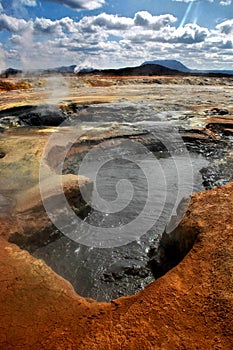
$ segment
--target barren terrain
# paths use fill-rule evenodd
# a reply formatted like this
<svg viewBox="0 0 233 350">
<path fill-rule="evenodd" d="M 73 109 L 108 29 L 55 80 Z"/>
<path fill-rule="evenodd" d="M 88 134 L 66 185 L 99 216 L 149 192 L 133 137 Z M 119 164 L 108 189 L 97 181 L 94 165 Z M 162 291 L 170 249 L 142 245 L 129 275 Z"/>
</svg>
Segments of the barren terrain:
<svg viewBox="0 0 233 350">
<path fill-rule="evenodd" d="M 233 116 L 233 78 L 193 77 L 133 77 L 63 76 L 49 76 L 2 79 L 0 89 L 0 210 L 0 317 L 0 348 L 4 350 L 16 349 L 123 349 L 214 349 L 231 350 L 233 346 L 232 318 L 233 300 L 233 217 L 232 148 Z M 149 265 L 143 267 L 143 274 L 147 273 L 142 290 L 134 295 L 128 296 L 126 286 L 139 278 L 142 270 L 129 266 L 126 284 L 121 284 L 124 296 L 107 303 L 79 296 L 68 281 L 57 274 L 42 260 L 37 259 L 21 248 L 35 247 L 54 242 L 59 238 L 43 207 L 38 186 L 41 157 L 49 137 L 58 132 L 58 127 L 62 121 L 75 121 L 82 130 L 82 137 L 76 141 L 67 156 L 66 170 L 62 177 L 62 186 L 67 199 L 77 213 L 87 209 L 80 194 L 81 187 L 91 187 L 90 180 L 69 171 L 80 156 L 102 141 L 119 142 L 123 139 L 135 139 L 157 152 L 160 146 L 150 135 L 150 128 L 173 126 L 177 128 L 188 149 L 204 157 L 210 163 L 202 172 L 203 187 L 212 189 L 193 194 L 185 216 L 177 228 L 168 236 L 163 233 L 156 255 L 150 246 Z M 59 161 L 59 156 L 64 150 L 59 142 L 50 154 L 50 164 L 44 173 L 44 186 L 48 200 L 56 201 L 56 171 Z M 65 137 L 72 126 L 68 124 L 59 132 Z M 151 282 L 151 273 L 159 279 Z M 115 279 L 123 278 L 119 273 Z"/>
</svg>

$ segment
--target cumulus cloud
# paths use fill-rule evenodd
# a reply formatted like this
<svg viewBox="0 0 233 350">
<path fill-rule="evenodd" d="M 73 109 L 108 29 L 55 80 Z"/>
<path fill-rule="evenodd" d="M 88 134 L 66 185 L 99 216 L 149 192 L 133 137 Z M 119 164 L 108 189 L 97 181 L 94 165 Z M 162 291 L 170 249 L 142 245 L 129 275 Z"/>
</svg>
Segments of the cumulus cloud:
<svg viewBox="0 0 233 350">
<path fill-rule="evenodd" d="M 93 18 L 93 20 L 89 23 L 92 27 L 93 26 L 103 27 L 110 30 L 114 29 L 117 30 L 124 30 L 130 28 L 133 24 L 134 23 L 132 19 L 131 18 L 121 17 L 117 16 L 119 15 L 105 14 L 107 13 L 102 13 Z"/>
<path fill-rule="evenodd" d="M 121 30 L 127 31 L 133 29 L 131 28 L 137 29 L 138 26 L 140 30 L 159 30 L 163 28 L 168 26 L 177 20 L 173 15 L 168 14 L 157 16 L 152 16 L 148 11 L 142 11 L 135 14 L 134 18 L 125 17 L 121 17 L 117 15 L 102 13 L 96 16 L 89 16 L 83 17 L 80 22 L 80 26 L 83 31 L 88 32 L 94 32 L 99 29 L 113 31 L 123 31 Z"/>
<path fill-rule="evenodd" d="M 204 42 L 209 33 L 208 29 L 206 28 L 200 27 L 199 25 L 195 24 L 187 24 L 183 27 L 179 27 L 179 28 L 175 30 L 173 37 L 173 42 L 180 42 L 190 44 Z"/>
<path fill-rule="evenodd" d="M 233 27 L 233 20 L 224 21 L 211 30 L 196 24 L 189 23 L 180 28 L 174 25 L 176 18 L 169 14 L 154 16 L 144 10 L 136 13 L 133 17 L 126 17 L 104 13 L 94 16 L 86 16 L 79 20 L 75 20 L 69 17 L 65 17 L 58 20 L 54 20 L 43 18 L 38 18 L 28 21 L 0 14 L 0 30 L 9 31 L 9 42 L 3 45 L 9 65 L 15 65 L 11 62 L 18 62 L 17 66 L 28 68 L 36 66 L 38 68 L 72 64 L 83 65 L 88 62 L 88 66 L 101 67 L 118 67 L 124 65 L 136 65 L 146 60 L 165 57 L 179 59 L 192 67 L 198 62 L 214 62 L 221 61 L 223 57 L 227 57 L 226 61 L 229 62 L 230 57 L 233 53 L 232 37 Z"/>
<path fill-rule="evenodd" d="M 166 26 L 176 21 L 178 19 L 172 15 L 168 14 L 157 16 L 152 16 L 149 12 L 145 11 L 141 11 L 141 12 L 136 13 L 134 19 L 134 23 L 136 26 L 147 27 L 156 30 L 158 30 L 165 26 Z"/>
<path fill-rule="evenodd" d="M 6 31 L 14 33 L 18 33 L 26 31 L 31 31 L 35 35 L 64 35 L 63 31 L 71 33 L 73 32 L 77 32 L 79 27 L 77 23 L 72 19 L 68 17 L 62 18 L 63 19 L 53 21 L 49 19 L 45 18 L 37 18 L 33 21 L 31 20 L 27 22 L 27 21 L 3 14 L 0 14 L 0 31 L 6 30 Z"/>
<path fill-rule="evenodd" d="M 216 27 L 221 33 L 229 35 L 227 34 L 229 34 L 233 33 L 233 19 L 229 19 L 231 20 L 227 20 L 217 25 Z"/>
<path fill-rule="evenodd" d="M 217 52 L 220 50 L 218 49 L 223 49 L 226 53 L 226 50 L 232 50 L 233 48 L 233 44 L 232 40 L 228 39 L 220 38 L 216 37 L 212 37 L 214 38 L 210 38 L 210 40 L 206 41 L 204 46 L 205 50 L 207 50 L 210 52 Z"/>
<path fill-rule="evenodd" d="M 209 33 L 208 29 L 199 26 L 195 24 L 187 24 L 183 27 L 176 28 L 169 26 L 165 26 L 157 31 L 150 30 L 142 31 L 136 29 L 132 31 L 125 35 L 131 41 L 143 44 L 143 42 L 155 42 L 175 44 L 181 43 L 186 44 L 194 44 L 204 42 L 207 37 Z"/>
<path fill-rule="evenodd" d="M 60 26 L 62 27 L 63 31 L 68 32 L 70 33 L 78 31 L 77 30 L 78 26 L 77 22 L 76 22 L 72 19 L 68 17 L 65 17 L 63 18 L 58 21 Z"/>
<path fill-rule="evenodd" d="M 25 30 L 28 27 L 29 23 L 22 19 L 19 19 L 14 17 L 8 16 L 5 14 L 0 14 L 0 31 L 7 30 L 5 31 L 14 32 L 21 32 Z"/>
<path fill-rule="evenodd" d="M 49 19 L 41 18 L 36 18 L 33 24 L 33 29 L 35 34 L 46 34 L 50 35 L 57 34 L 61 34 L 62 30 L 61 31 L 61 26 L 59 22 L 60 21 L 53 21 Z"/>
</svg>

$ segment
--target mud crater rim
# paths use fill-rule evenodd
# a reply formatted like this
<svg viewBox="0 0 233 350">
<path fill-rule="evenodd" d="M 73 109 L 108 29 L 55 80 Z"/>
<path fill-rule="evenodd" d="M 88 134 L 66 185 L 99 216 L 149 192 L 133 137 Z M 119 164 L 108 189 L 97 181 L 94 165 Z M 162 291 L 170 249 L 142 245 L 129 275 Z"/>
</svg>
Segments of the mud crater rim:
<svg viewBox="0 0 233 350">
<path fill-rule="evenodd" d="M 153 280 L 158 278 L 166 274 L 170 270 L 181 262 L 186 255 L 192 248 L 195 243 L 198 232 L 192 232 L 193 239 L 184 246 L 180 246 L 180 242 L 177 239 L 177 231 L 170 233 L 169 237 L 164 233 L 163 233 L 158 246 L 157 252 L 152 248 L 150 248 L 148 254 L 149 260 L 145 267 L 146 269 L 150 270 L 154 277 Z M 60 233 L 55 234 L 50 232 L 44 232 L 47 239 L 42 238 L 41 244 L 45 246 L 54 242 L 63 237 L 58 234 Z M 16 237 L 10 241 L 19 245 L 20 247 L 30 251 L 27 244 L 23 242 L 18 242 Z M 53 271 L 67 280 L 69 280 L 57 271 L 49 264 L 45 262 Z M 137 268 L 133 267 L 132 274 L 138 275 Z M 182 236 L 182 232 L 180 232 L 180 237 Z M 124 296 L 128 295 L 130 294 L 125 293 Z M 128 273 L 126 269 L 124 273 Z M 34 237 L 35 240 L 39 237 Z M 143 290 L 145 287 L 139 289 Z M 146 285 L 151 282 L 150 280 Z M 33 256 L 33 250 L 31 253 Z M 133 295 L 138 292 L 136 291 Z M 76 290 L 78 294 L 80 293 Z M 90 296 L 86 296 L 87 298 Z M 32 107 L 35 108 L 35 106 Z"/>
</svg>

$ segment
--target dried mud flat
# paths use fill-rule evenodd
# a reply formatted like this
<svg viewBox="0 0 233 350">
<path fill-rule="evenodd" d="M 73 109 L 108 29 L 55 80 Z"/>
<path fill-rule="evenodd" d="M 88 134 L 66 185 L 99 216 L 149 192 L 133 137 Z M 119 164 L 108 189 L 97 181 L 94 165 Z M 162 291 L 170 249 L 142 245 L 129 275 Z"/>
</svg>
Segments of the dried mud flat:
<svg viewBox="0 0 233 350">
<path fill-rule="evenodd" d="M 98 303 L 93 300 L 82 298 L 76 294 L 70 284 L 52 271 L 43 261 L 33 258 L 30 254 L 11 243 L 13 237 L 35 237 L 39 239 L 38 233 L 50 225 L 38 195 L 38 169 L 43 149 L 50 135 L 56 131 L 56 126 L 48 126 L 16 128 L 9 124 L 0 135 L 1 173 L 0 191 L 1 195 L 0 237 L 0 317 L 0 349 L 7 349 L 192 349 L 233 349 L 233 314 L 233 217 L 233 183 L 193 195 L 186 215 L 178 227 L 169 237 L 163 237 L 160 253 L 163 264 L 169 266 L 171 249 L 175 250 L 182 261 L 134 296 L 120 298 L 108 303 Z M 69 114 L 72 108 L 76 111 L 78 106 L 105 103 L 123 103 L 149 104 L 155 113 L 171 113 L 170 117 L 178 115 L 176 125 L 186 124 L 187 129 L 183 137 L 196 142 L 230 142 L 233 128 L 232 78 L 185 78 L 149 77 L 124 79 L 92 77 L 74 78 L 54 77 L 46 82 L 46 78 L 27 80 L 30 89 L 1 92 L 1 110 L 5 111 L 13 107 L 52 104 L 59 106 L 59 110 Z M 123 128 L 120 122 L 117 127 L 98 131 L 95 135 L 86 133 L 86 139 L 101 140 L 111 137 L 137 135 L 135 130 Z M 77 187 L 77 177 L 73 175 L 64 175 L 63 187 L 70 201 L 74 201 L 74 191 Z M 76 208 L 84 205 L 76 192 Z M 88 179 L 83 178 L 78 186 L 89 186 Z M 48 168 L 47 177 L 53 181 L 54 173 Z M 9 120 L 14 124 L 18 119 Z"/>
<path fill-rule="evenodd" d="M 201 106 L 203 101 L 206 105 L 230 104 L 229 108 L 233 106 L 233 102 L 229 95 L 232 93 L 232 85 L 233 79 L 231 76 L 227 77 L 198 77 L 192 76 L 188 77 L 160 76 L 147 77 L 139 76 L 116 77 L 88 76 L 60 76 L 46 76 L 26 78 L 14 78 L 2 79 L 2 86 L 0 86 L 1 96 L 0 106 L 1 110 L 11 107 L 29 105 L 36 105 L 46 103 L 57 104 L 76 103 L 80 104 L 103 103 L 115 102 L 124 99 L 128 101 L 158 101 L 162 103 L 169 108 L 169 101 L 172 95 L 177 106 L 179 106 L 179 100 L 183 107 L 189 106 L 196 107 Z"/>
</svg>

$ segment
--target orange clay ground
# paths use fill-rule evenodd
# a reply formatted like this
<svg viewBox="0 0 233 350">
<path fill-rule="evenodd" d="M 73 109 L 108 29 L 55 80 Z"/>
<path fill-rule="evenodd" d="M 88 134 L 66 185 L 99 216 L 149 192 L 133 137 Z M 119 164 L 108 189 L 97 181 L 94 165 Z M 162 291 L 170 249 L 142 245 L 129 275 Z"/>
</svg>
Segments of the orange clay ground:
<svg viewBox="0 0 233 350">
<path fill-rule="evenodd" d="M 233 231 L 233 183 L 225 187 L 203 192 L 193 196 L 186 216 L 178 228 L 184 239 L 197 234 L 195 245 L 180 264 L 135 296 L 121 298 L 110 303 L 98 303 L 84 299 L 75 294 L 70 284 L 57 275 L 41 261 L 35 259 L 27 253 L 1 239 L 0 244 L 0 280 L 1 284 L 0 297 L 0 315 L 1 319 L 0 332 L 0 348 L 4 350 L 54 349 L 124 349 L 216 349 L 231 350 L 233 343 Z"/>
</svg>

